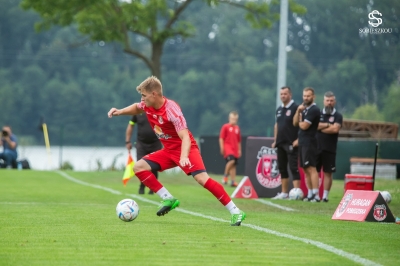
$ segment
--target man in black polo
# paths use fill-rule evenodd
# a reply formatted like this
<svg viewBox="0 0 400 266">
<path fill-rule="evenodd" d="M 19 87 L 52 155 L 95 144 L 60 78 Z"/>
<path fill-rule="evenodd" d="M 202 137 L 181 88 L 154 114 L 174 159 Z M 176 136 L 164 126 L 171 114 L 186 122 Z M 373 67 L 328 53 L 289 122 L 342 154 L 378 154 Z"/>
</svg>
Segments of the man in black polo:
<svg viewBox="0 0 400 266">
<path fill-rule="evenodd" d="M 298 132 L 298 127 L 293 126 L 293 117 L 295 114 L 298 106 L 292 99 L 292 95 L 290 87 L 282 87 L 280 91 L 280 98 L 283 104 L 276 109 L 276 122 L 274 126 L 274 141 L 272 144 L 272 148 L 277 148 L 277 158 L 278 166 L 281 176 L 282 188 L 282 192 L 277 194 L 278 195 L 271 199 L 288 199 L 289 183 L 288 163 L 293 176 L 293 186 L 296 188 L 300 188 L 300 177 L 298 167 L 298 142 L 297 138 Z"/>
<path fill-rule="evenodd" d="M 336 103 L 334 94 L 329 91 L 324 94 L 324 107 L 321 111 L 320 118 L 317 135 L 318 150 L 317 167 L 317 171 L 320 172 L 321 166 L 324 174 L 324 187 L 323 202 L 328 202 L 328 197 L 329 193 L 332 183 L 332 175 L 336 169 L 335 161 L 336 157 L 336 151 L 338 139 L 339 131 L 342 125 L 343 118 L 341 114 L 334 108 Z"/>
<path fill-rule="evenodd" d="M 135 125 L 137 125 L 137 134 L 136 149 L 137 161 L 141 159 L 143 156 L 161 149 L 162 145 L 158 138 L 151 127 L 145 114 L 136 115 L 132 116 L 131 120 L 130 120 L 126 130 L 126 147 L 129 151 L 132 149 L 131 138 L 133 130 Z M 142 182 L 140 185 L 138 193 L 140 194 L 144 194 L 145 186 Z M 153 174 L 158 178 L 158 172 L 154 170 Z M 150 189 L 149 194 L 154 194 Z"/>
<path fill-rule="evenodd" d="M 303 201 L 320 202 L 320 198 L 318 194 L 319 182 L 318 173 L 316 169 L 317 147 L 316 133 L 317 133 L 320 116 L 320 110 L 314 102 L 315 98 L 314 88 L 306 87 L 303 91 L 303 103 L 299 106 L 293 119 L 294 126 L 299 126 L 298 136 L 300 165 L 303 169 L 306 177 L 306 181 L 308 190 L 308 195 Z"/>
</svg>

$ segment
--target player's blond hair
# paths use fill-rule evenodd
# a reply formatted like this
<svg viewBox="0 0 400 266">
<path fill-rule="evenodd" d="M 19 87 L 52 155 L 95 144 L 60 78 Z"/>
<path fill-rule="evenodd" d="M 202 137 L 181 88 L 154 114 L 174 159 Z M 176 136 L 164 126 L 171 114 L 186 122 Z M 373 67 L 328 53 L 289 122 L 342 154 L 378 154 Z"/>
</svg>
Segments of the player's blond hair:
<svg viewBox="0 0 400 266">
<path fill-rule="evenodd" d="M 235 111 L 231 111 L 229 114 L 229 115 L 238 116 L 239 116 L 238 112 L 234 110 Z"/>
<path fill-rule="evenodd" d="M 157 77 L 153 76 L 149 76 L 151 77 L 146 78 L 140 85 L 136 87 L 136 90 L 140 93 L 143 91 L 149 92 L 153 92 L 154 91 L 161 95 L 162 95 L 162 85 L 160 81 Z"/>
</svg>

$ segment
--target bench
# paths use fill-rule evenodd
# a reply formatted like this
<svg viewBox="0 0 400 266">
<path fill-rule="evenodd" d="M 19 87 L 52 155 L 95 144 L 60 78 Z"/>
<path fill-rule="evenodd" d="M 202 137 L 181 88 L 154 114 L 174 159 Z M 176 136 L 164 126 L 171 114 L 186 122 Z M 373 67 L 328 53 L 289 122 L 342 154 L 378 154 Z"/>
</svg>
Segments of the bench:
<svg viewBox="0 0 400 266">
<path fill-rule="evenodd" d="M 396 159 L 377 159 L 375 175 L 377 179 L 386 179 L 395 180 L 397 176 L 397 169 L 395 165 L 400 164 L 400 160 Z M 351 174 L 370 175 L 372 176 L 373 170 L 374 158 L 350 157 L 351 170 Z"/>
</svg>

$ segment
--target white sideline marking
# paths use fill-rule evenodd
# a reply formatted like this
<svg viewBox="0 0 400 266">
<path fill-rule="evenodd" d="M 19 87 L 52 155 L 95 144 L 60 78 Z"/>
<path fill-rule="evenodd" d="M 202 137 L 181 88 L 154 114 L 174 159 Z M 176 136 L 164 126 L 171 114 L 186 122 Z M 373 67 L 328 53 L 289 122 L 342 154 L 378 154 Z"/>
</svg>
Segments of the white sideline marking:
<svg viewBox="0 0 400 266">
<path fill-rule="evenodd" d="M 300 241 L 305 243 L 313 245 L 319 248 L 343 257 L 350 260 L 363 265 L 382 266 L 382 265 L 377 263 L 361 257 L 358 255 L 347 252 L 321 242 L 295 236 L 288 234 L 282 233 L 255 225 L 243 223 L 242 226 L 248 227 L 252 229 L 267 233 L 281 237 L 288 238 L 294 240 Z M 103 190 L 119 195 L 123 194 L 122 192 L 98 185 L 85 182 L 74 178 L 65 173 L 66 172 L 57 171 L 55 172 L 59 174 L 71 181 L 79 184 Z M 230 221 L 210 216 L 204 215 L 200 213 L 193 212 L 180 208 L 173 210 L 184 213 L 204 218 L 215 221 L 223 222 L 226 223 Z M 125 194 L 127 195 L 145 202 L 157 205 L 160 203 L 134 194 Z"/>
<path fill-rule="evenodd" d="M 288 207 L 282 206 L 278 204 L 273 203 L 269 201 L 261 199 L 255 199 L 255 201 L 261 202 L 261 203 L 275 207 L 283 210 L 290 211 L 295 211 L 297 210 Z"/>
</svg>

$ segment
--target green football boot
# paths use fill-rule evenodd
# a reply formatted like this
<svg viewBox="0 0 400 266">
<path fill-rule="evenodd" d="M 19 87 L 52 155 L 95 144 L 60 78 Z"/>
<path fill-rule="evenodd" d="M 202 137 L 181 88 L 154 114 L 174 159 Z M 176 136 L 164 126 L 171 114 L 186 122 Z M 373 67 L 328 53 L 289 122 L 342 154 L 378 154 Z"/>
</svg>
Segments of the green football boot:
<svg viewBox="0 0 400 266">
<path fill-rule="evenodd" d="M 242 211 L 241 210 L 239 214 L 232 214 L 231 217 L 231 226 L 240 226 L 242 221 L 244 221 L 246 217 L 246 214 Z"/>
<path fill-rule="evenodd" d="M 168 198 L 170 199 L 166 199 L 161 202 L 160 208 L 157 212 L 157 216 L 163 216 L 180 205 L 180 203 L 178 199 L 174 198 Z"/>
</svg>

